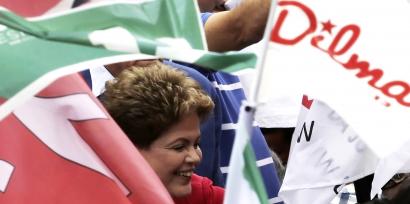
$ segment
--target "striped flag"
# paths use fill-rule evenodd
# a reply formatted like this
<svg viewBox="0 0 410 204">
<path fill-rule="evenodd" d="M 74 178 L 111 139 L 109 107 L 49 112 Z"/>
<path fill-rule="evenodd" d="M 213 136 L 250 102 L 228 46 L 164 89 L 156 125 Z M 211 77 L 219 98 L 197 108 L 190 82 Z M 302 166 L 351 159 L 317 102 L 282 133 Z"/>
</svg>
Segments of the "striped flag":
<svg viewBox="0 0 410 204">
<path fill-rule="evenodd" d="M 255 203 L 268 204 L 268 198 L 259 170 L 256 165 L 256 161 L 250 140 L 252 126 L 254 119 L 255 108 L 247 105 L 243 105 L 240 111 L 234 145 L 232 150 L 229 169 L 232 169 L 228 175 L 225 194 L 224 203 L 227 204 L 244 204 Z"/>
</svg>

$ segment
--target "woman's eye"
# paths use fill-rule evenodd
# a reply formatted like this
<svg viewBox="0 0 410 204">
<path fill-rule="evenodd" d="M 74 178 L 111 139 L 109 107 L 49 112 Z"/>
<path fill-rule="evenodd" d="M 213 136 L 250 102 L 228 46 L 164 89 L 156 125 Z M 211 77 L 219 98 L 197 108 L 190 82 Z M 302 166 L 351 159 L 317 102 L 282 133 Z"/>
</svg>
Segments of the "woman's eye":
<svg viewBox="0 0 410 204">
<path fill-rule="evenodd" d="M 173 149 L 180 152 L 184 150 L 185 146 L 186 145 L 177 145 L 172 148 Z"/>
<path fill-rule="evenodd" d="M 199 143 L 195 143 L 197 144 L 194 144 L 194 148 L 196 149 L 200 148 L 200 144 Z"/>
</svg>

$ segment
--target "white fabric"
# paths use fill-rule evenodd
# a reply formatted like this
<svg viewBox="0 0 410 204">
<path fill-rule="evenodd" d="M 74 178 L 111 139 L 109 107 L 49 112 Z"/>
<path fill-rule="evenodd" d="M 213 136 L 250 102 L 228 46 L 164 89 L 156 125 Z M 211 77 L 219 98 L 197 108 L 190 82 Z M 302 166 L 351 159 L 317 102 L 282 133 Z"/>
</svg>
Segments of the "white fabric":
<svg viewBox="0 0 410 204">
<path fill-rule="evenodd" d="M 282 15 L 283 21 L 275 24 L 272 34 L 272 38 L 265 68 L 263 83 L 271 83 L 267 90 L 271 93 L 277 95 L 284 91 L 286 96 L 293 94 L 296 101 L 303 93 L 324 101 L 341 115 L 355 130 L 358 134 L 381 159 L 376 171 L 372 191 L 372 196 L 379 192 L 381 187 L 396 173 L 410 171 L 410 153 L 407 149 L 410 142 L 410 126 L 408 125 L 410 116 L 410 61 L 408 57 L 410 50 L 410 27 L 396 25 L 410 25 L 410 1 L 399 1 L 389 2 L 380 0 L 376 1 L 367 0 L 361 1 L 348 0 L 344 1 L 329 0 L 313 1 L 301 0 L 291 4 L 287 1 L 280 2 L 276 14 L 276 20 Z M 372 75 L 378 71 L 378 76 Z M 360 164 L 361 168 L 366 164 Z"/>
<path fill-rule="evenodd" d="M 92 86 L 92 93 L 96 96 L 98 96 L 102 94 L 105 90 L 105 85 L 106 81 L 114 79 L 114 78 L 108 70 L 103 66 L 98 66 L 100 67 L 91 68 L 90 71 Z"/>
<path fill-rule="evenodd" d="M 300 101 L 296 101 L 289 97 L 285 96 L 279 96 L 277 97 L 273 97 L 266 102 L 262 103 L 257 111 L 256 116 L 256 120 L 259 126 L 259 127 L 270 128 L 276 128 L 295 127 L 297 122 L 297 118 L 300 107 Z"/>
<path fill-rule="evenodd" d="M 353 183 L 342 187 L 341 191 L 340 192 L 335 199 L 332 200 L 330 204 L 356 204 L 357 202 L 356 193 L 354 188 L 354 184 Z"/>
<path fill-rule="evenodd" d="M 231 10 L 239 5 L 242 1 L 243 0 L 227 0 L 225 3 L 225 7 L 229 10 Z"/>
<path fill-rule="evenodd" d="M 274 163 L 273 159 L 271 158 L 273 157 L 270 157 L 256 161 L 257 168 L 258 167 L 259 167 L 267 165 Z M 220 167 L 221 172 L 224 174 L 228 173 L 229 169 L 229 166 L 224 166 L 226 167 Z"/>
<path fill-rule="evenodd" d="M 384 158 L 380 162 L 376 169 L 372 185 L 371 196 L 372 197 L 381 192 L 381 188 L 397 173 L 410 173 L 410 151 L 409 147 L 410 143 L 410 140 L 403 144 L 403 145 L 399 150 Z"/>
<path fill-rule="evenodd" d="M 214 81 L 212 83 L 214 87 L 222 91 L 231 91 L 240 89 L 244 88 L 242 86 L 242 83 L 240 82 L 229 84 L 218 84 L 218 82 Z"/>
<path fill-rule="evenodd" d="M 6 189 L 11 178 L 11 176 L 14 170 L 14 165 L 13 167 L 10 163 L 6 162 L 8 161 L 0 160 L 0 192 L 5 192 Z"/>
<path fill-rule="evenodd" d="M 114 180 L 119 186 L 125 194 L 129 193 L 127 189 L 122 183 L 111 171 L 77 132 L 70 121 L 75 121 L 95 119 L 107 119 L 106 115 L 94 101 L 86 94 L 75 94 L 53 98 L 44 98 L 34 97 L 18 108 L 14 112 L 15 116 L 43 143 L 54 152 L 64 158 L 94 170 Z"/>
<path fill-rule="evenodd" d="M 254 112 L 245 110 L 245 105 L 242 105 L 240 111 L 238 122 L 238 127 L 235 133 L 235 139 L 230 160 L 230 168 L 228 168 L 228 172 L 227 181 L 225 189 L 224 204 L 239 204 L 260 203 L 256 190 L 253 188 L 248 179 L 244 174 L 244 169 L 248 168 L 244 158 L 246 152 L 245 149 L 246 145 L 250 142 Z M 256 162 L 254 165 L 256 166 Z"/>
<path fill-rule="evenodd" d="M 263 80 L 271 83 L 268 90 L 271 94 L 279 95 L 286 91 L 287 95 L 293 94 L 297 101 L 302 93 L 324 101 L 339 113 L 359 134 L 366 142 L 379 156 L 384 157 L 397 150 L 402 144 L 410 139 L 410 126 L 408 125 L 410 116 L 410 61 L 408 55 L 410 51 L 410 27 L 405 25 L 410 25 L 410 4 L 406 1 L 379 1 L 367 0 L 362 1 L 348 0 L 344 1 L 330 0 L 309 1 L 303 0 L 293 4 L 288 1 L 281 1 L 277 7 L 276 18 L 283 17 L 283 23 L 276 22 L 272 34 L 274 41 L 270 45 Z M 371 70 L 379 69 L 382 73 L 380 79 L 375 78 L 373 87 L 372 76 L 358 77 L 358 73 L 365 75 L 370 75 L 366 69 Z M 358 61 L 364 62 L 360 71 L 357 63 L 352 63 L 351 67 L 347 66 L 349 59 L 353 59 L 358 55 Z M 330 32 L 325 31 L 325 23 L 330 23 L 334 26 L 328 25 Z M 405 102 L 399 103 L 400 99 Z"/>
<path fill-rule="evenodd" d="M 72 8 L 73 4 L 74 4 L 74 0 L 63 0 L 59 1 L 56 5 L 45 12 L 45 14 L 49 14 L 58 12 L 67 10 Z"/>
<path fill-rule="evenodd" d="M 295 98 L 293 94 L 285 89 L 276 92 L 272 92 L 272 83 L 269 78 L 269 74 L 277 67 L 267 67 L 264 71 L 264 76 L 260 86 L 260 94 L 258 101 L 261 102 L 258 106 L 255 116 L 255 120 L 260 127 L 267 128 L 275 128 L 294 127 L 296 126 L 297 118 L 300 108 L 300 98 Z M 233 73 L 238 76 L 244 90 L 246 97 L 249 98 L 250 90 L 257 72 L 253 69 L 246 69 Z M 262 49 L 261 43 L 259 42 L 243 49 L 241 52 L 252 52 L 259 56 L 261 55 Z"/>
<path fill-rule="evenodd" d="M 131 32 L 124 28 L 119 26 L 115 27 L 113 27 L 102 30 L 96 30 L 88 34 L 88 37 L 90 41 L 93 45 L 103 45 L 106 49 L 116 51 L 128 52 L 133 53 L 140 53 L 136 38 L 135 38 Z"/>
<path fill-rule="evenodd" d="M 92 93 L 96 96 L 98 96 L 102 94 L 105 90 L 105 85 L 106 81 L 114 79 L 114 78 L 110 72 L 103 66 L 95 66 L 97 67 L 89 68 L 90 72 L 92 87 Z M 118 62 L 134 61 L 143 60 L 152 60 L 157 59 L 157 57 L 143 54 L 133 54 L 129 55 L 119 56 L 115 63 Z"/>
<path fill-rule="evenodd" d="M 336 185 L 346 184 L 373 173 L 378 162 L 378 158 L 361 140 L 355 132 L 340 116 L 324 103 L 314 100 L 309 110 L 306 106 L 302 107 L 292 140 L 290 154 L 284 180 L 280 190 L 279 195 L 287 204 L 312 203 L 319 204 L 329 204 L 337 195 L 334 191 Z"/>
<path fill-rule="evenodd" d="M 268 203 L 273 204 L 282 202 L 282 199 L 278 197 L 274 197 L 276 198 L 269 199 Z"/>
</svg>

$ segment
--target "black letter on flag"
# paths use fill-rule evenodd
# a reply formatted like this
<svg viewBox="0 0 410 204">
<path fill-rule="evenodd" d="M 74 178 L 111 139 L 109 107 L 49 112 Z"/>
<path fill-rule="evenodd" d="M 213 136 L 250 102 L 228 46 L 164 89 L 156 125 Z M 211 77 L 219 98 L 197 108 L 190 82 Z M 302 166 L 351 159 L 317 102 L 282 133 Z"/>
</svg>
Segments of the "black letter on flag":
<svg viewBox="0 0 410 204">
<path fill-rule="evenodd" d="M 309 135 L 307 132 L 306 126 L 306 122 L 303 124 L 302 129 L 299 136 L 297 140 L 297 144 L 298 142 L 299 144 L 301 139 L 302 133 L 303 132 L 307 142 L 309 142 L 311 138 L 314 124 L 314 121 L 312 121 L 310 125 Z"/>
</svg>

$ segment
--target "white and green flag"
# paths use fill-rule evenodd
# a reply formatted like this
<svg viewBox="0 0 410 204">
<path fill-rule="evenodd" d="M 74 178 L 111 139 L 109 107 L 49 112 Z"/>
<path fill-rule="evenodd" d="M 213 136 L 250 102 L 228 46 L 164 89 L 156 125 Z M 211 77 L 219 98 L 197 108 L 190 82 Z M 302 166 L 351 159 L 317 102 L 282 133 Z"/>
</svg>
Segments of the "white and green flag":
<svg viewBox="0 0 410 204">
<path fill-rule="evenodd" d="M 225 54 L 209 53 L 207 49 L 202 27 L 195 1 L 177 0 L 172 1 L 164 0 L 141 0 L 137 1 L 119 1 L 95 3 L 64 12 L 29 19 L 25 19 L 14 14 L 6 9 L 0 7 L 0 97 L 7 100 L 0 108 L 0 120 L 30 97 L 59 77 L 93 67 L 123 61 L 156 57 L 173 59 L 211 68 L 231 71 L 254 66 L 255 60 L 255 55 L 229 53 Z"/>
<path fill-rule="evenodd" d="M 232 151 L 230 161 L 229 172 L 226 186 L 224 202 L 226 204 L 244 204 L 255 203 L 268 204 L 268 198 L 263 181 L 260 174 L 259 170 L 256 165 L 256 161 L 250 140 L 252 132 L 252 125 L 254 120 L 255 108 L 246 104 L 241 107 L 238 122 L 238 127 L 235 136 L 235 142 Z"/>
</svg>

